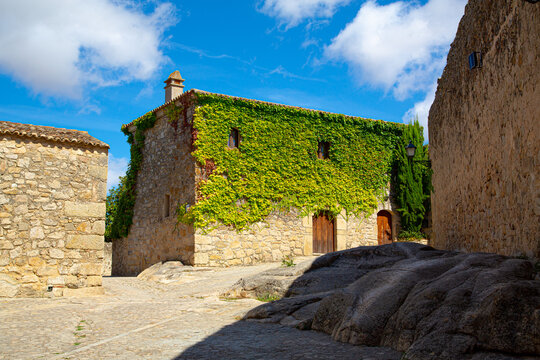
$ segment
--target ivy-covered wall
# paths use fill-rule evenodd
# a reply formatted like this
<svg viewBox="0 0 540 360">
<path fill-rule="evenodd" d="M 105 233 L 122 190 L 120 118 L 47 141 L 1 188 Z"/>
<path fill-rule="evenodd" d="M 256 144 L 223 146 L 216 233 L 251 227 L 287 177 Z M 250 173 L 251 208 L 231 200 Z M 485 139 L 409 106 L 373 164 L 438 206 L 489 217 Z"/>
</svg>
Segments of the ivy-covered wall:
<svg viewBox="0 0 540 360">
<path fill-rule="evenodd" d="M 403 130 L 403 126 L 398 124 L 284 106 L 205 93 L 195 93 L 197 107 L 192 124 L 195 136 L 193 156 L 205 169 L 205 176 L 197 185 L 197 204 L 182 204 L 178 207 L 179 221 L 193 224 L 197 228 L 210 229 L 214 226 L 228 225 L 240 230 L 263 219 L 274 210 L 299 209 L 301 216 L 325 210 L 335 216 L 343 211 L 348 215 L 365 216 L 373 212 L 379 200 L 384 197 L 390 180 L 391 166 L 397 141 Z M 238 149 L 228 147 L 229 134 L 233 128 L 238 129 L 240 134 L 240 144 Z M 318 145 L 322 141 L 330 143 L 328 159 L 319 159 L 317 155 Z"/>
<path fill-rule="evenodd" d="M 118 208 L 133 204 L 130 211 L 111 217 L 125 233 L 119 232 L 113 243 L 113 273 L 120 275 L 133 275 L 158 261 L 177 259 L 194 265 L 221 266 L 280 260 L 283 255 L 312 255 L 312 215 L 324 211 L 335 216 L 335 250 L 353 246 L 377 244 L 377 209 L 396 210 L 387 199 L 394 152 L 403 129 L 403 125 L 314 111 L 195 91 L 190 91 L 172 103 L 164 105 L 125 127 L 132 146 L 132 161 L 117 196 Z M 239 131 L 240 143 L 237 149 L 227 147 L 232 127 Z M 330 144 L 327 160 L 317 158 L 318 144 L 322 141 Z"/>
</svg>

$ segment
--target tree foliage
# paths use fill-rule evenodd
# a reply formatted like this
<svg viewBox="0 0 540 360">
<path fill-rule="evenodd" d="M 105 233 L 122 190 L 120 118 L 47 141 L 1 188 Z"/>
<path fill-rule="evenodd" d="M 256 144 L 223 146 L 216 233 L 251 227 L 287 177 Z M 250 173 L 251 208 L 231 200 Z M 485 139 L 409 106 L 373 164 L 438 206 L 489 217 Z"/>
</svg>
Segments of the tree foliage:
<svg viewBox="0 0 540 360">
<path fill-rule="evenodd" d="M 121 177 L 119 185 L 110 189 L 107 195 L 106 202 L 106 214 L 105 227 L 106 225 L 105 232 L 105 241 L 109 242 L 112 241 L 111 233 L 112 227 L 113 222 L 114 224 L 114 218 L 118 211 L 118 201 L 121 193 L 122 185 L 121 185 L 124 181 L 124 177 Z"/>
<path fill-rule="evenodd" d="M 420 232 L 424 218 L 429 208 L 430 193 L 432 189 L 431 184 L 431 175 L 432 171 L 428 163 L 429 158 L 428 151 L 428 147 L 423 145 L 424 140 L 423 135 L 423 129 L 419 124 L 417 116 L 414 121 L 405 128 L 399 142 L 396 154 L 393 177 L 393 185 L 396 196 L 396 200 L 401 218 L 401 227 L 403 232 Z M 409 143 L 410 140 L 416 148 L 416 152 L 413 159 L 407 158 L 406 148 Z"/>
</svg>

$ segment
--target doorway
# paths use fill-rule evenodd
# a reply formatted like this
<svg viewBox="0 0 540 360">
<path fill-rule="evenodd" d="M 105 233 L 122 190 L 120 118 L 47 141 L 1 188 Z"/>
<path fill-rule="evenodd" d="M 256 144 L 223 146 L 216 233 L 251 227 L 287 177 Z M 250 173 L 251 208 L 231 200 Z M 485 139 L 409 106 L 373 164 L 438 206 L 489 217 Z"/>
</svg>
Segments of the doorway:
<svg viewBox="0 0 540 360">
<path fill-rule="evenodd" d="M 335 219 L 331 218 L 328 213 L 323 212 L 313 217 L 313 253 L 326 253 L 335 251 L 335 236 L 334 232 L 335 224 Z"/>
<path fill-rule="evenodd" d="M 378 241 L 378 245 L 388 244 L 392 243 L 392 217 L 391 213 L 385 210 L 377 212 Z"/>
</svg>

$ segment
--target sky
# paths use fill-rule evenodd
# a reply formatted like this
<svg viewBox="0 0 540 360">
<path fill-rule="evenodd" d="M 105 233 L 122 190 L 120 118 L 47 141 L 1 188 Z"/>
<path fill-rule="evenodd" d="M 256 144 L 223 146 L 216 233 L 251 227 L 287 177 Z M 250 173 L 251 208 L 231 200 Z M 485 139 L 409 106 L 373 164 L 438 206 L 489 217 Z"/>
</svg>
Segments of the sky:
<svg viewBox="0 0 540 360">
<path fill-rule="evenodd" d="M 427 116 L 435 95 L 437 80 L 444 68 L 448 51 L 467 0 L 233 0 L 179 1 L 143 0 L 19 0 L 0 1 L 0 120 L 83 130 L 110 145 L 108 187 L 115 186 L 129 163 L 129 146 L 119 127 L 164 103 L 164 82 L 170 73 L 178 69 L 184 79 L 185 90 L 195 89 L 387 121 L 407 123 L 417 115 L 427 137 Z"/>
</svg>

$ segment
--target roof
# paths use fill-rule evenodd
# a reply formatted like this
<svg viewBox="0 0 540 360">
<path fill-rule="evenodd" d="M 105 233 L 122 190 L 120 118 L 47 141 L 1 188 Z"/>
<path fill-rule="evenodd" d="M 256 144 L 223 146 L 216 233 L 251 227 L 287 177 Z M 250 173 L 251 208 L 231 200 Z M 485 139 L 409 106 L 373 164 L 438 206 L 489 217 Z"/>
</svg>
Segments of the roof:
<svg viewBox="0 0 540 360">
<path fill-rule="evenodd" d="M 294 109 L 299 109 L 321 113 L 328 114 L 338 114 L 330 112 L 305 108 L 300 107 L 264 101 L 245 98 L 215 93 L 210 92 L 202 90 L 195 89 L 191 89 L 165 103 L 147 113 L 153 113 L 158 111 L 164 108 L 170 104 L 178 100 L 188 97 L 193 94 L 197 93 L 202 94 L 206 94 L 234 99 L 239 100 L 272 105 L 282 107 Z M 135 121 L 141 118 L 142 116 L 127 124 L 123 125 L 123 128 L 128 128 L 133 125 Z M 366 119 L 366 118 L 361 117 L 339 114 L 353 119 Z M 381 120 L 367 119 L 375 121 L 383 121 Z"/>
<path fill-rule="evenodd" d="M 177 70 L 175 71 L 169 75 L 168 79 L 165 81 L 163 82 L 167 82 L 172 79 L 177 80 L 184 80 L 181 76 L 180 72 Z"/>
<path fill-rule="evenodd" d="M 41 139 L 57 142 L 75 144 L 87 145 L 96 147 L 109 148 L 109 145 L 89 135 L 87 131 L 82 131 L 44 126 L 11 122 L 5 121 L 0 121 L 0 134 L 5 134 L 23 137 Z"/>
</svg>

